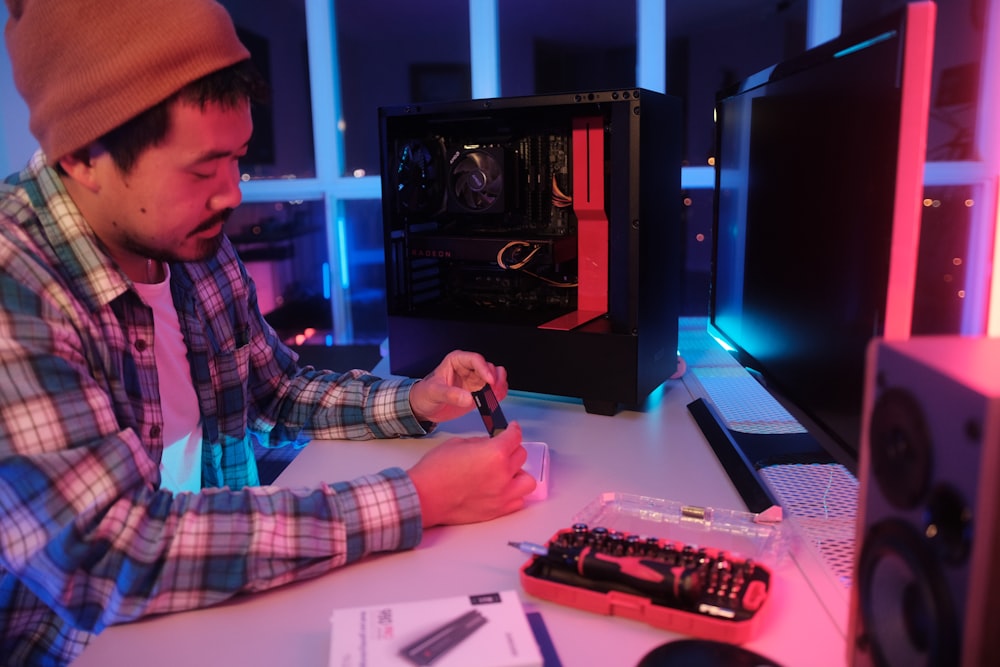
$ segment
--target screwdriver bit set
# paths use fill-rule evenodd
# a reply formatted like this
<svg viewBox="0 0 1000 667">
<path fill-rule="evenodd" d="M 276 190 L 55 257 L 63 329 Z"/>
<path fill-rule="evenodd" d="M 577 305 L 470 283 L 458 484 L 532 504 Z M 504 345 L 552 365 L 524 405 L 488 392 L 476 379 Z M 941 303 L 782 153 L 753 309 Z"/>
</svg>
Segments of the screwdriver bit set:
<svg viewBox="0 0 1000 667">
<path fill-rule="evenodd" d="M 619 494 L 606 494 L 597 508 L 591 507 L 574 517 L 574 523 L 551 536 L 546 544 L 510 543 L 532 557 L 520 568 L 520 581 L 525 591 L 533 596 L 596 613 L 626 617 L 681 634 L 740 644 L 755 637 L 764 621 L 774 581 L 772 565 L 778 562 L 774 556 L 779 549 L 779 527 L 740 523 L 734 512 L 724 522 L 705 509 L 699 518 L 700 528 L 671 523 L 672 502 Z M 677 534 L 665 539 L 632 529 L 639 526 Z M 602 525 L 580 521 L 581 517 L 608 519 L 612 523 Z M 659 503 L 653 511 L 648 508 L 652 502 Z M 657 515 L 660 520 L 650 520 L 650 515 Z M 698 541 L 683 539 L 698 536 Z"/>
</svg>

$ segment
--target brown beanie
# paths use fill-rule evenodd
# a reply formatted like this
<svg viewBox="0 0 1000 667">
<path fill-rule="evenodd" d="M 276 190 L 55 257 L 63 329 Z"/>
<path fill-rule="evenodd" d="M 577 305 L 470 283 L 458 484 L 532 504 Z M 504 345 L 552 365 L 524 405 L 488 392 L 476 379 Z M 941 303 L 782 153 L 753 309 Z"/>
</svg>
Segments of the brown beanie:
<svg viewBox="0 0 1000 667">
<path fill-rule="evenodd" d="M 5 41 L 10 55 L 15 83 L 30 111 L 30 127 L 51 164 L 72 151 L 82 147 L 167 98 L 197 78 L 249 58 L 249 52 L 238 40 L 231 18 L 223 7 L 212 0 L 6 0 L 10 16 L 5 29 Z"/>
</svg>

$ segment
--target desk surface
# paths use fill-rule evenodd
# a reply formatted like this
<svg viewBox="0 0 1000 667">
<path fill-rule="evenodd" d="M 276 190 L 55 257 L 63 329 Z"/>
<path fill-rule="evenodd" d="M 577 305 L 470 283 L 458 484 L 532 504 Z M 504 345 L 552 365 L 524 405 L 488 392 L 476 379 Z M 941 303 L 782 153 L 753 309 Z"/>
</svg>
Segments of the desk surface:
<svg viewBox="0 0 1000 667">
<path fill-rule="evenodd" d="M 506 546 L 509 539 L 543 542 L 604 491 L 619 491 L 720 508 L 744 509 L 741 500 L 685 407 L 693 397 L 682 381 L 670 381 L 653 398 L 647 412 L 624 411 L 612 417 L 587 414 L 579 402 L 522 395 L 509 396 L 503 405 L 508 418 L 521 422 L 525 439 L 547 441 L 551 451 L 551 478 L 548 499 L 534 502 L 520 512 L 486 523 L 435 528 L 425 532 L 422 544 L 412 551 L 375 556 L 312 580 L 205 609 L 156 618 L 110 628 L 95 639 L 76 664 L 82 667 L 143 664 L 147 667 L 206 664 L 326 667 L 331 613 L 334 608 L 514 589 L 521 590 L 527 607 L 541 612 L 562 663 L 567 667 L 582 665 L 635 665 L 647 651 L 679 636 L 632 620 L 602 616 L 565 607 L 523 594 L 517 574 L 526 556 Z M 844 637 L 791 556 L 776 571 L 768 621 L 748 647 L 788 667 L 845 664 Z M 278 484 L 299 486 L 351 478 L 395 465 L 408 467 L 435 443 L 454 435 L 479 434 L 483 428 L 476 415 L 445 424 L 429 438 L 357 442 L 317 441 L 306 447 L 278 479 Z"/>
</svg>

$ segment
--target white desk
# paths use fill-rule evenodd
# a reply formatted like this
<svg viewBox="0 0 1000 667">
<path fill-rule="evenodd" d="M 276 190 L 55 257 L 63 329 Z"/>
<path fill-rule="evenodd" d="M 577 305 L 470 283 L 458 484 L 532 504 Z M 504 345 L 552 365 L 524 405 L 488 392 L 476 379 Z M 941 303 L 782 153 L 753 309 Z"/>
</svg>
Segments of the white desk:
<svg viewBox="0 0 1000 667">
<path fill-rule="evenodd" d="M 76 664 L 81 667 L 210 665 L 326 667 L 332 608 L 521 588 L 517 572 L 527 557 L 506 545 L 508 540 L 544 541 L 603 491 L 620 491 L 721 508 L 744 509 L 738 495 L 685 407 L 693 398 L 681 381 L 668 381 L 654 408 L 644 413 L 626 411 L 611 417 L 586 414 L 581 403 L 514 395 L 503 402 L 507 417 L 521 422 L 526 439 L 548 441 L 553 461 L 549 497 L 519 512 L 487 523 L 434 528 L 426 532 L 422 544 L 413 551 L 376 556 L 315 579 L 211 608 L 166 616 L 108 629 L 94 640 Z M 776 571 L 768 621 L 757 638 L 745 645 L 787 667 L 845 665 L 845 640 L 792 558 Z M 562 663 L 567 667 L 598 665 L 634 666 L 647 651 L 678 636 L 631 620 L 592 614 L 523 595 L 528 606 L 541 612 Z M 315 442 L 305 448 L 277 481 L 285 485 L 310 485 L 322 480 L 339 481 L 395 465 L 407 467 L 435 443 L 453 435 L 482 433 L 478 416 L 472 414 L 442 426 L 431 438 L 359 442 Z"/>
</svg>

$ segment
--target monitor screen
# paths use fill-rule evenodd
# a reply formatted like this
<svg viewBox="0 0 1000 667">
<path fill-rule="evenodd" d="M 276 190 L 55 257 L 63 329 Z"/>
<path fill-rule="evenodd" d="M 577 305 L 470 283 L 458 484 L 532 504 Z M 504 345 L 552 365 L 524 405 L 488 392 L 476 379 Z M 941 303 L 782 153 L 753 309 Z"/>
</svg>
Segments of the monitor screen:
<svg viewBox="0 0 1000 667">
<path fill-rule="evenodd" d="M 909 336 L 918 247 L 935 9 L 932 3 L 918 1 L 855 33 L 840 37 L 757 74 L 718 94 L 714 245 L 709 327 L 823 445 L 851 458 L 857 457 L 862 410 L 865 349 L 874 336 L 897 338 Z"/>
</svg>

